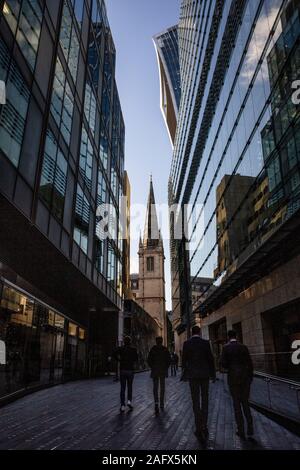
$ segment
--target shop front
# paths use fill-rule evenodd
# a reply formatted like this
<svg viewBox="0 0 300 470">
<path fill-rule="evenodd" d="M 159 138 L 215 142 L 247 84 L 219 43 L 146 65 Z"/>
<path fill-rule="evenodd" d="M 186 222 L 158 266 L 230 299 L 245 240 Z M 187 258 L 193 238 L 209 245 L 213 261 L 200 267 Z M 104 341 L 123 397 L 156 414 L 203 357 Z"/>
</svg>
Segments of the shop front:
<svg viewBox="0 0 300 470">
<path fill-rule="evenodd" d="M 0 399 L 19 392 L 59 383 L 65 380 L 70 380 L 84 377 L 86 373 L 87 332 L 83 327 L 71 321 L 66 317 L 34 297 L 5 280 L 0 280 L 0 339 L 1 349 L 0 374 Z"/>
</svg>

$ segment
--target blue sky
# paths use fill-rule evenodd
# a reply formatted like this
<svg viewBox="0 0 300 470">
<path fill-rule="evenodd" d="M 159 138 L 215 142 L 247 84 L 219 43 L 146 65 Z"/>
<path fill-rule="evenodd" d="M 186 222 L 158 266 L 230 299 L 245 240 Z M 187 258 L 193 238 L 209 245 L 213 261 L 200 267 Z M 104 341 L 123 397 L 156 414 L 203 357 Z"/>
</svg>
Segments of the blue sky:
<svg viewBox="0 0 300 470">
<path fill-rule="evenodd" d="M 152 39 L 154 35 L 173 25 L 178 23 L 181 0 L 106 0 L 108 16 L 117 52 L 117 64 L 116 77 L 126 128 L 126 168 L 129 174 L 132 190 L 132 204 L 145 204 L 148 196 L 150 174 L 152 174 L 156 199 L 157 204 L 167 203 L 167 191 L 168 179 L 172 155 L 172 150 L 159 105 L 160 95 L 158 68 L 156 54 Z M 165 241 L 166 267 L 166 282 L 167 308 L 171 309 L 170 294 L 170 281 L 169 250 L 168 241 Z M 133 239 L 131 249 L 131 272 L 137 272 L 138 266 L 138 260 L 137 256 L 138 242 Z"/>
</svg>

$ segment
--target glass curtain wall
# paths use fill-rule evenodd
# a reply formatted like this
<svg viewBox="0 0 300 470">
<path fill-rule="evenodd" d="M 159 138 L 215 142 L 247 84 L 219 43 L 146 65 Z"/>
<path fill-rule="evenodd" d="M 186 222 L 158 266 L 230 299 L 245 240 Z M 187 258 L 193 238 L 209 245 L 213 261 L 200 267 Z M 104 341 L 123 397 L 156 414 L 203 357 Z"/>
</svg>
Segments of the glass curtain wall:
<svg viewBox="0 0 300 470">
<path fill-rule="evenodd" d="M 9 284 L 0 282 L 0 341 L 5 353 L 0 365 L 0 398 L 18 391 L 28 388 L 45 385 L 59 383 L 64 379 L 72 379 L 84 377 L 86 370 L 86 340 L 87 334 L 86 329 L 80 327 L 49 307 Z"/>
</svg>

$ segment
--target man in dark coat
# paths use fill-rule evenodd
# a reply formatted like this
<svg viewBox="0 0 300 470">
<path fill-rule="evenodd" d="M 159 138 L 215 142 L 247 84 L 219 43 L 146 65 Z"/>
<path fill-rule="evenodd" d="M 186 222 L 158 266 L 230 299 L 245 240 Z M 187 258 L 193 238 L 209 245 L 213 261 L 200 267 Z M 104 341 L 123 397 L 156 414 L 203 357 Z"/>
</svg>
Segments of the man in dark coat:
<svg viewBox="0 0 300 470">
<path fill-rule="evenodd" d="M 121 401 L 121 406 L 120 410 L 122 414 L 126 409 L 125 402 L 126 386 L 127 388 L 127 405 L 130 411 L 133 411 L 132 398 L 133 382 L 134 376 L 135 366 L 138 361 L 138 356 L 136 348 L 131 346 L 131 337 L 124 337 L 124 346 L 120 347 L 114 352 L 113 356 L 120 364 L 120 377 L 121 391 L 120 395 Z"/>
<path fill-rule="evenodd" d="M 214 360 L 209 341 L 202 339 L 200 335 L 201 331 L 198 326 L 194 326 L 192 330 L 192 337 L 184 343 L 182 358 L 183 378 L 189 381 L 194 412 L 196 429 L 195 434 L 198 439 L 203 443 L 207 440 L 208 434 L 207 424 L 208 420 L 209 383 L 210 378 L 215 381 L 216 374 Z M 200 390 L 201 392 L 201 406 L 200 403 Z"/>
<path fill-rule="evenodd" d="M 171 356 L 167 348 L 163 344 L 163 338 L 159 337 L 156 340 L 156 344 L 151 350 L 148 357 L 148 363 L 151 369 L 151 377 L 153 380 L 153 389 L 155 405 L 155 413 L 159 415 L 159 404 L 161 410 L 164 411 L 165 391 L 165 380 L 168 375 L 168 370 L 170 366 L 171 362 Z M 159 387 L 160 389 L 160 404 L 159 401 Z"/>
<path fill-rule="evenodd" d="M 251 385 L 253 378 L 253 363 L 247 347 L 237 341 L 237 335 L 235 331 L 232 330 L 228 332 L 229 343 L 226 344 L 223 349 L 221 359 L 221 368 L 228 370 L 228 385 L 233 401 L 236 422 L 238 430 L 237 435 L 242 438 L 245 438 L 245 433 L 243 411 L 248 426 L 247 431 L 248 436 L 253 436 L 253 421 L 249 404 L 249 398 Z"/>
</svg>

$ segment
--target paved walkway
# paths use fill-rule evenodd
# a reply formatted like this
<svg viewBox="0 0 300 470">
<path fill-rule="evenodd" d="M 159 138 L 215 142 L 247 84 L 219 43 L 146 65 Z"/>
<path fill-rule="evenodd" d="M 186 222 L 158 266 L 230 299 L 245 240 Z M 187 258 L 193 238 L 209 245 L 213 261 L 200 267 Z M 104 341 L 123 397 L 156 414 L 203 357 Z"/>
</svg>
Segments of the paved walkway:
<svg viewBox="0 0 300 470">
<path fill-rule="evenodd" d="M 134 412 L 119 415 L 119 384 L 113 382 L 111 378 L 70 383 L 35 393 L 0 409 L 0 449 L 15 449 L 114 450 L 197 450 L 199 446 L 193 434 L 194 424 L 188 384 L 180 382 L 178 378 L 169 378 L 167 382 L 168 391 L 166 411 L 158 417 L 154 416 L 152 400 L 152 384 L 148 373 L 136 375 L 135 384 Z M 210 430 L 208 449 L 275 449 L 300 450 L 300 439 L 259 413 L 253 411 L 255 422 L 256 440 L 243 442 L 236 436 L 231 401 L 221 380 L 211 385 L 209 426 Z"/>
</svg>

